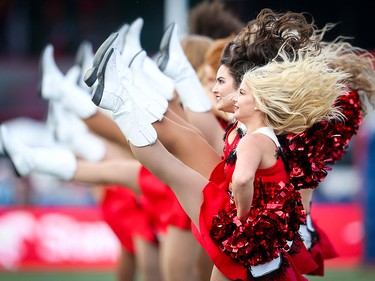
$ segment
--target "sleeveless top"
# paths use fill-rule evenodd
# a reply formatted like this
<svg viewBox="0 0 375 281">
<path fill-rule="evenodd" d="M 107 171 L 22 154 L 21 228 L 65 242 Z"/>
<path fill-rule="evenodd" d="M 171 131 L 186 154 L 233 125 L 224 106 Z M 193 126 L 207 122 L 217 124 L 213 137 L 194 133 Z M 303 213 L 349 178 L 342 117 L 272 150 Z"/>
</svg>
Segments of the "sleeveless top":
<svg viewBox="0 0 375 281">
<path fill-rule="evenodd" d="M 223 156 L 222 157 L 224 161 L 224 172 L 225 176 L 229 182 L 232 180 L 232 176 L 234 171 L 236 159 L 236 148 L 239 142 L 243 135 L 243 131 L 239 128 L 238 127 L 237 129 L 238 121 L 234 122 L 231 127 L 229 127 L 225 135 L 224 140 Z M 233 131 L 233 130 L 237 130 L 237 131 L 234 138 L 231 143 L 230 141 L 229 143 L 229 137 Z"/>
<path fill-rule="evenodd" d="M 281 157 L 277 155 L 277 160 L 273 166 L 266 169 L 258 169 L 255 176 L 254 187 L 254 193 L 251 208 L 248 217 L 245 221 L 240 221 L 237 216 L 237 212 L 233 198 L 229 191 L 229 204 L 225 204 L 212 219 L 212 226 L 210 230 L 210 237 L 215 242 L 222 252 L 230 256 L 230 258 L 246 267 L 267 263 L 278 257 L 279 253 L 289 248 L 287 241 L 292 241 L 298 230 L 301 223 L 304 222 L 305 214 L 301 201 L 300 195 L 288 182 L 288 176 Z M 271 128 L 261 128 L 252 133 L 261 133 L 266 135 L 274 141 L 277 147 L 280 146 L 276 136 Z"/>
<path fill-rule="evenodd" d="M 233 129 L 233 126 L 228 132 L 225 143 L 224 153 L 225 161 L 224 170 L 224 174 L 227 180 L 231 183 L 232 179 L 233 173 L 235 169 L 235 163 L 237 158 L 236 153 L 236 148 L 241 137 L 239 133 L 237 133 L 233 141 L 229 144 L 227 139 L 229 134 Z M 286 175 L 286 171 L 284 174 L 284 165 L 280 156 L 274 166 L 270 167 L 266 169 L 258 169 L 255 176 L 258 177 L 262 177 L 265 182 L 273 181 L 273 178 L 276 174 L 276 180 L 282 180 L 286 183 L 288 180 Z M 252 132 L 252 134 L 259 133 L 263 134 L 269 137 L 276 145 L 277 149 L 275 153 L 279 153 L 280 144 L 274 132 L 271 128 L 267 127 L 262 127 Z M 283 177 L 279 179 L 277 177 L 279 177 L 279 173 L 283 173 Z"/>
</svg>

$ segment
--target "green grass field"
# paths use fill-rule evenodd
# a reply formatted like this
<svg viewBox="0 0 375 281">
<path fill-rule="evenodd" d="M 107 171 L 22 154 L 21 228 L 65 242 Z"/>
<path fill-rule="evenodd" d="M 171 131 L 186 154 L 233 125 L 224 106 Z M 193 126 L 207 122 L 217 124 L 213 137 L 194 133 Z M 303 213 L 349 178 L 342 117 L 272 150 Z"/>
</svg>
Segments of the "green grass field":
<svg viewBox="0 0 375 281">
<path fill-rule="evenodd" d="M 18 272 L 14 273 L 6 272 L 0 272 L 0 280 L 3 281 L 116 281 L 115 275 L 111 272 Z M 352 271 L 328 271 L 324 277 L 307 277 L 309 280 L 314 281 L 322 280 L 327 281 L 375 281 L 375 269 L 359 269 Z M 140 278 L 139 281 L 143 281 Z"/>
</svg>

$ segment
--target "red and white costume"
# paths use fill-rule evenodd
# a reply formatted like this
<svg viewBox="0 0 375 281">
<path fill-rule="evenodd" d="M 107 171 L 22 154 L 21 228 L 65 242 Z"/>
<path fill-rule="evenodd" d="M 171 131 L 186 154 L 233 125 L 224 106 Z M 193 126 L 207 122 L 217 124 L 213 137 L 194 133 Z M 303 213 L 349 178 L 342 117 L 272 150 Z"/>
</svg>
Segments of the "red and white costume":
<svg viewBox="0 0 375 281">
<path fill-rule="evenodd" d="M 212 173 L 211 180 L 203 190 L 204 197 L 199 218 L 199 231 L 193 231 L 218 269 L 227 277 L 234 280 L 256 280 L 260 278 L 264 280 L 271 280 L 277 276 L 278 280 L 306 280 L 295 266 L 288 252 L 289 248 L 288 241 L 293 241 L 298 232 L 299 225 L 305 221 L 305 215 L 300 196 L 288 182 L 288 178 L 282 158 L 278 156 L 274 165 L 267 169 L 259 169 L 256 173 L 256 179 L 254 183 L 254 195 L 249 216 L 245 222 L 241 222 L 236 215 L 236 210 L 229 186 L 234 169 L 235 161 L 231 164 L 230 156 L 234 152 L 231 148 L 235 148 L 239 140 L 235 138 L 234 142 L 226 145 L 227 150 L 224 149 L 224 156 L 229 156 L 219 163 Z M 255 133 L 261 133 L 268 136 L 279 146 L 276 136 L 270 128 L 262 128 Z"/>
</svg>

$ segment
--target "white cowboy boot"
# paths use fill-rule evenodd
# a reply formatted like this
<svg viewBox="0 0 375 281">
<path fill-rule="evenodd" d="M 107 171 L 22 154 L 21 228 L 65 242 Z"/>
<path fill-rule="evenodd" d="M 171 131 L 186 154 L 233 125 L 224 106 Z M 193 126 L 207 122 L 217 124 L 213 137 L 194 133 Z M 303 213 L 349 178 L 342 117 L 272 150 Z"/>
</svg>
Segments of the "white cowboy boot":
<svg viewBox="0 0 375 281">
<path fill-rule="evenodd" d="M 54 133 L 57 142 L 71 150 L 78 157 L 91 162 L 97 162 L 103 159 L 106 152 L 106 148 L 104 142 L 99 138 L 90 132 L 86 124 L 74 114 L 66 109 L 59 103 L 50 103 L 48 111 L 48 122 L 51 126 L 51 129 Z"/>
<path fill-rule="evenodd" d="M 83 41 L 80 45 L 77 51 L 75 59 L 75 64 L 79 66 L 81 71 L 80 70 L 80 75 L 78 79 L 78 83 L 80 87 L 88 91 L 91 89 L 85 84 L 84 80 L 84 76 L 87 71 L 93 66 L 94 55 L 93 48 L 91 43 L 87 41 Z"/>
<path fill-rule="evenodd" d="M 97 79 L 97 74 L 98 68 L 106 52 L 115 45 L 117 44 L 116 40 L 118 36 L 118 32 L 114 32 L 103 42 L 96 52 L 93 60 L 92 67 L 86 71 L 88 72 L 85 73 L 84 80 L 85 82 L 88 87 L 92 87 L 96 81 Z"/>
<path fill-rule="evenodd" d="M 194 69 L 186 57 L 179 40 L 178 35 L 178 25 L 172 22 L 167 28 L 163 35 L 160 45 L 160 54 L 157 60 L 158 67 L 163 73 L 173 79 L 175 83 L 175 86 L 181 100 L 183 106 L 195 112 L 206 112 L 211 110 L 212 105 L 203 87 L 200 82 Z"/>
<path fill-rule="evenodd" d="M 2 138 L 0 138 L 0 154 L 1 156 L 4 155 L 4 151 Z"/>
<path fill-rule="evenodd" d="M 137 18 L 129 27 L 126 32 L 123 46 L 119 50 L 124 60 L 127 64 L 128 67 L 130 65 L 132 60 L 137 54 L 143 50 L 143 49 L 140 42 L 140 38 L 141 32 L 143 25 L 143 19 L 141 18 Z"/>
<path fill-rule="evenodd" d="M 143 50 L 140 39 L 141 35 L 141 31 L 144 23 L 142 18 L 138 18 L 131 24 L 124 38 L 124 43 L 120 53 L 124 59 L 124 63 L 128 63 L 128 67 L 132 64 L 132 60 L 136 57 L 138 53 L 142 52 Z M 159 69 L 154 61 L 146 55 L 142 68 L 146 76 L 152 79 L 154 85 L 155 85 L 154 89 L 158 89 L 158 93 L 165 97 L 168 101 L 173 98 L 174 88 L 174 84 L 173 80 L 162 73 Z"/>
<path fill-rule="evenodd" d="M 120 53 L 122 53 L 125 43 L 126 38 L 125 38 L 129 29 L 129 24 L 125 23 L 118 29 L 117 34 L 118 32 L 117 45 L 115 46 L 111 46 L 116 49 L 117 48 Z"/>
<path fill-rule="evenodd" d="M 85 91 L 77 83 L 80 74 L 80 70 L 78 66 L 74 66 L 68 71 L 67 78 L 65 77 L 56 65 L 53 54 L 53 45 L 47 45 L 43 52 L 41 60 L 42 72 L 42 81 L 41 94 L 44 99 L 57 101 L 62 103 L 67 108 L 82 118 L 89 118 L 97 112 L 97 108 L 90 100 L 90 98 Z"/>
<path fill-rule="evenodd" d="M 52 128 L 55 136 L 58 141 L 62 143 L 67 143 L 71 141 L 76 135 L 84 134 L 88 132 L 89 130 L 87 126 L 84 122 L 71 112 L 66 109 L 61 104 L 52 102 L 49 106 L 48 113 L 48 118 L 52 118 L 54 127 Z"/>
<path fill-rule="evenodd" d="M 113 49 L 106 53 L 98 70 L 98 84 L 93 93 L 92 99 L 95 104 L 102 108 L 112 111 L 113 118 L 121 130 L 128 141 L 135 146 L 141 147 L 153 144 L 157 138 L 156 132 L 152 125 L 150 114 L 143 109 L 137 106 L 133 98 L 134 95 L 143 95 L 131 84 L 132 76 L 130 69 L 123 68 L 121 74 L 116 66 L 117 61 L 116 56 L 122 56 Z"/>
<path fill-rule="evenodd" d="M 121 53 L 125 44 L 126 36 L 128 32 L 129 28 L 129 24 L 123 24 L 118 30 L 118 31 L 111 34 L 102 44 L 98 49 L 94 56 L 94 59 L 91 68 L 87 70 L 83 80 L 89 87 L 96 87 L 95 83 L 97 80 L 97 71 L 100 64 L 106 52 L 111 48 L 117 49 Z"/>
<path fill-rule="evenodd" d="M 57 84 L 55 87 L 59 89 L 60 93 L 60 98 L 55 100 L 61 103 L 64 107 L 72 112 L 82 119 L 86 119 L 96 114 L 98 110 L 96 106 L 92 103 L 90 95 L 88 95 L 87 91 L 80 87 L 76 82 L 80 74 L 80 68 L 76 65 L 69 69 L 63 80 L 61 84 Z"/>
<path fill-rule="evenodd" d="M 15 138 L 22 141 L 25 145 L 30 146 L 50 146 L 55 144 L 56 142 L 52 132 L 46 123 L 47 122 L 37 120 L 27 117 L 18 117 L 11 119 L 7 120 L 2 124 L 6 126 L 9 133 Z"/>
<path fill-rule="evenodd" d="M 150 79 L 155 86 L 154 87 L 157 91 L 162 96 L 169 101 L 171 101 L 172 100 L 174 96 L 175 84 L 173 80 L 162 72 L 160 70 L 157 65 L 150 57 L 146 56 L 143 66 L 143 71 L 146 77 Z"/>
<path fill-rule="evenodd" d="M 165 113 L 168 107 L 168 103 L 167 99 L 160 94 L 158 88 L 153 86 L 153 84 L 148 77 L 146 77 L 143 71 L 143 67 L 145 60 L 147 56 L 145 51 L 140 51 L 132 60 L 130 67 L 132 73 L 133 81 L 133 85 L 140 90 L 140 92 L 143 94 L 134 96 L 134 100 L 137 105 L 142 108 L 143 107 L 155 117 L 155 119 L 150 121 L 152 122 L 159 121 L 163 119 Z"/>
<path fill-rule="evenodd" d="M 40 93 L 41 97 L 47 100 L 54 99 L 60 99 L 60 94 L 56 85 L 61 84 L 64 78 L 63 74 L 57 66 L 54 59 L 54 49 L 52 45 L 48 44 L 44 49 L 41 56 L 40 63 L 41 73 L 42 77 Z"/>
<path fill-rule="evenodd" d="M 299 232 L 303 241 L 304 244 L 307 249 L 310 250 L 313 245 L 314 241 L 313 242 L 314 238 L 313 236 L 316 232 L 316 231 L 313 226 L 312 220 L 310 214 L 307 214 L 306 219 L 306 224 L 301 224 L 299 230 Z"/>
<path fill-rule="evenodd" d="M 70 147 L 72 152 L 79 158 L 83 159 L 89 162 L 98 162 L 104 159 L 107 151 L 104 142 L 98 137 L 89 131 L 84 134 L 79 135 L 72 139 L 70 143 Z"/>
<path fill-rule="evenodd" d="M 144 50 L 137 54 L 135 58 L 133 58 L 131 64 L 133 69 L 128 68 L 128 62 L 125 61 L 118 51 L 119 50 L 114 49 L 114 54 L 116 65 L 117 77 L 127 77 L 132 83 L 135 87 L 139 89 L 135 95 L 133 92 L 128 93 L 132 96 L 133 101 L 137 104 L 138 107 L 145 109 L 148 114 L 149 122 L 151 123 L 162 120 L 166 111 L 168 107 L 168 101 L 160 95 L 155 94 L 155 90 L 147 86 L 148 82 L 144 76 L 141 70 L 145 56 Z M 133 74 L 135 69 L 137 70 L 137 74 Z M 102 88 L 97 87 L 97 92 Z"/>
<path fill-rule="evenodd" d="M 85 83 L 91 88 L 97 80 L 97 71 L 100 64 L 106 52 L 111 48 L 117 49 L 120 54 L 122 54 L 124 63 L 128 66 L 130 65 L 133 58 L 138 52 L 143 51 L 140 42 L 140 34 L 143 24 L 143 18 L 139 18 L 130 25 L 126 24 L 122 25 L 117 32 L 113 33 L 104 41 L 95 54 L 92 66 L 86 73 L 84 79 Z"/>
<path fill-rule="evenodd" d="M 3 143 L 5 153 L 11 161 L 14 167 L 16 174 L 20 177 L 24 177 L 33 172 L 48 174 L 63 180 L 70 180 L 72 179 L 77 168 L 77 164 L 75 156 L 68 150 L 64 148 L 56 147 L 40 148 L 28 147 L 14 138 L 9 133 L 5 125 L 2 125 L 0 129 L 1 138 Z"/>
</svg>

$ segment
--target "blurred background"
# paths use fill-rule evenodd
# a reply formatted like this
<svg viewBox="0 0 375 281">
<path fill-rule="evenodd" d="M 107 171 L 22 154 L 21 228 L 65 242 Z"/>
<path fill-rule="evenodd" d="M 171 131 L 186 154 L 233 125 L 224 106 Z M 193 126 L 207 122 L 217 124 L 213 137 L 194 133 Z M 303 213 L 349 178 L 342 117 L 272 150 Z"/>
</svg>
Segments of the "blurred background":
<svg viewBox="0 0 375 281">
<path fill-rule="evenodd" d="M 90 41 L 95 51 L 111 32 L 115 31 L 124 23 L 130 23 L 139 17 L 145 19 L 140 42 L 150 56 L 156 53 L 165 27 L 174 20 L 179 24 L 181 37 L 189 33 L 188 20 L 189 11 L 204 1 L 196 0 L 53 0 L 0 0 L 0 122 L 25 117 L 42 121 L 46 119 L 47 102 L 39 97 L 38 90 L 40 81 L 39 66 L 40 53 L 47 44 L 53 44 L 57 64 L 64 71 L 73 65 L 77 49 L 83 40 Z M 118 257 L 118 240 L 102 219 L 95 195 L 87 186 L 59 181 L 44 175 L 33 175 L 22 180 L 16 177 L 8 160 L 0 156 L 0 280 L 22 280 L 23 274 L 32 272 L 41 278 L 40 272 L 63 271 L 69 269 L 104 272 L 103 275 L 90 276 L 90 280 L 115 280 L 112 271 Z M 325 279 L 330 280 L 375 280 L 371 268 L 375 263 L 375 220 L 371 207 L 375 200 L 375 157 L 374 115 L 370 112 L 359 132 L 350 143 L 348 155 L 337 164 L 314 196 L 313 215 L 332 240 L 340 257 L 326 263 L 330 272 Z M 254 18 L 262 8 L 270 8 L 279 11 L 309 12 L 319 28 L 330 22 L 339 24 L 327 35 L 327 41 L 340 35 L 351 37 L 351 44 L 375 52 L 375 25 L 373 19 L 373 2 L 366 0 L 351 1 L 345 4 L 338 0 L 314 1 L 288 0 L 223 0 L 224 6 L 244 23 Z M 53 230 L 57 225 L 61 232 L 57 237 Z M 45 241 L 49 240 L 58 246 L 53 247 Z M 343 275 L 336 275 L 343 271 L 351 271 Z"/>
</svg>

